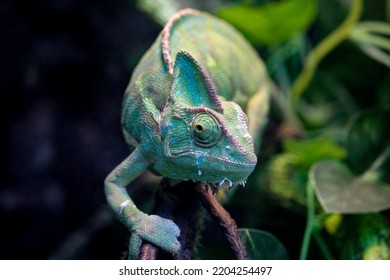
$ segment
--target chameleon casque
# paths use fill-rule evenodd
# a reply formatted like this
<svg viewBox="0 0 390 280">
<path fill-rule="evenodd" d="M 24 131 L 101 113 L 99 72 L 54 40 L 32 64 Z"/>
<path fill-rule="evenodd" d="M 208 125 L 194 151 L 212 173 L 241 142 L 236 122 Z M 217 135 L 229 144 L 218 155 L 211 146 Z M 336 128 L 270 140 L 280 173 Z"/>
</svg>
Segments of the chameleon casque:
<svg viewBox="0 0 390 280">
<path fill-rule="evenodd" d="M 257 162 L 255 151 L 260 143 L 262 130 L 267 120 L 269 92 L 268 80 L 264 64 L 255 51 L 239 32 L 227 23 L 209 14 L 192 9 L 183 9 L 170 18 L 163 30 L 136 67 L 124 95 L 121 122 L 125 139 L 131 150 L 131 154 L 109 174 L 105 181 L 105 191 L 109 205 L 114 214 L 131 232 L 129 251 L 129 258 L 137 259 L 143 239 L 173 254 L 179 253 L 180 247 L 179 238 L 180 230 L 173 221 L 144 213 L 137 208 L 127 193 L 126 186 L 147 169 L 157 174 L 171 179 L 200 181 L 217 188 L 243 184 L 254 169 Z"/>
</svg>

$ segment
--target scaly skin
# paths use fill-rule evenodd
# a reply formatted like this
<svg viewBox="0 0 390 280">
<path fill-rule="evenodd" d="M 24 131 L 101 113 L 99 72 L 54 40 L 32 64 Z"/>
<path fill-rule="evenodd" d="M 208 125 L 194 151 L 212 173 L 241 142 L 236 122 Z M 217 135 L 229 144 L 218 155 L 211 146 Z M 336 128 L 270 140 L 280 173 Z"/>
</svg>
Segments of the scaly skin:
<svg viewBox="0 0 390 280">
<path fill-rule="evenodd" d="M 268 104 L 268 84 L 264 65 L 253 49 L 233 27 L 211 15 L 191 9 L 186 9 L 179 12 L 170 19 L 160 35 L 141 60 L 135 69 L 125 93 L 122 111 L 122 126 L 125 138 L 132 152 L 126 159 L 109 174 L 105 181 L 105 190 L 109 205 L 114 214 L 131 232 L 129 251 L 129 258 L 137 259 L 142 241 L 148 241 L 173 254 L 178 253 L 180 246 L 178 239 L 181 230 L 171 221 L 154 215 L 148 215 L 137 209 L 126 190 L 126 186 L 147 169 L 165 177 L 178 180 L 192 180 L 204 182 L 215 187 L 243 184 L 254 169 L 257 162 L 255 151 L 260 143 L 262 130 L 267 120 Z M 243 108 L 248 114 L 250 122 L 245 114 Z"/>
</svg>

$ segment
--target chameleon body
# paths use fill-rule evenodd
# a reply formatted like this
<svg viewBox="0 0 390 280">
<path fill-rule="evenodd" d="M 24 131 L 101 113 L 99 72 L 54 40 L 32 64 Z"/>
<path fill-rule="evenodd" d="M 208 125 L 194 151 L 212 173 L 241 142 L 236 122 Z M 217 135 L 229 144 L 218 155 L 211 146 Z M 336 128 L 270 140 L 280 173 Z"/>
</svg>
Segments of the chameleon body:
<svg viewBox="0 0 390 280">
<path fill-rule="evenodd" d="M 137 258 L 143 240 L 150 242 L 173 254 L 178 253 L 180 246 L 178 239 L 181 230 L 171 221 L 154 215 L 148 215 L 137 209 L 126 190 L 126 186 L 147 169 L 167 178 L 178 180 L 192 180 L 204 182 L 215 187 L 243 184 L 254 169 L 257 161 L 255 149 L 259 144 L 268 109 L 268 94 L 267 77 L 263 63 L 249 44 L 233 27 L 209 14 L 191 9 L 185 9 L 174 15 L 168 22 L 156 40 L 140 61 L 133 73 L 124 96 L 121 122 L 125 139 L 131 150 L 131 154 L 109 174 L 105 181 L 105 190 L 109 205 L 114 214 L 131 232 L 129 251 L 129 258 Z M 250 120 L 249 125 L 247 116 L 243 110 L 247 111 Z"/>
</svg>

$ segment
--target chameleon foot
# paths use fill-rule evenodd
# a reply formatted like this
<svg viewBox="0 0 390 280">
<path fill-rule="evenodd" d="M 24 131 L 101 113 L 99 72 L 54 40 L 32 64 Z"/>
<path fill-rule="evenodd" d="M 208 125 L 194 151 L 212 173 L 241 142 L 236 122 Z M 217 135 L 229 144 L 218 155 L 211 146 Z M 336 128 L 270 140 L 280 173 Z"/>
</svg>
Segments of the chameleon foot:
<svg viewBox="0 0 390 280">
<path fill-rule="evenodd" d="M 180 234 L 180 230 L 175 223 L 168 219 L 162 218 L 158 216 L 154 215 L 148 215 L 143 219 L 138 222 L 134 227 L 131 235 L 129 247 L 129 259 L 138 259 L 143 239 L 144 240 L 149 242 L 172 254 L 177 254 L 180 249 L 180 244 L 177 238 L 178 238 Z"/>
</svg>

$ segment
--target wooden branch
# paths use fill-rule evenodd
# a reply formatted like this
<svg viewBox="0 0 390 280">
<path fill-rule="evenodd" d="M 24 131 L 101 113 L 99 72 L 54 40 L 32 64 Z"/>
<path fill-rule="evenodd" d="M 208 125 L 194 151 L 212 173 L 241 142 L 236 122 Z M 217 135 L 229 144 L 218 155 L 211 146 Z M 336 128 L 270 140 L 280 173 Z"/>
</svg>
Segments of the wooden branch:
<svg viewBox="0 0 390 280">
<path fill-rule="evenodd" d="M 145 241 L 141 247 L 140 255 L 139 256 L 139 260 L 156 260 L 159 252 L 159 248 L 152 244 Z"/>
<path fill-rule="evenodd" d="M 237 226 L 235 222 L 230 215 L 222 206 L 204 184 L 199 184 L 196 189 L 198 196 L 200 200 L 203 205 L 213 218 L 213 219 L 217 221 L 223 232 L 232 252 L 236 259 L 243 260 L 247 260 L 248 258 L 247 253 L 238 233 Z"/>
<path fill-rule="evenodd" d="M 248 259 L 246 251 L 238 233 L 236 223 L 208 189 L 207 186 L 200 183 L 195 183 L 187 181 L 174 186 L 169 186 L 168 180 L 162 180 L 159 191 L 156 196 L 156 201 L 153 213 L 162 217 L 173 220 L 181 230 L 179 240 L 181 244 L 181 250 L 177 258 L 189 260 L 193 258 L 192 254 L 197 235 L 203 223 L 202 212 L 201 204 L 207 211 L 220 226 L 233 254 L 236 259 L 244 260 Z M 140 260 L 148 260 L 160 258 L 162 251 L 157 247 L 145 241 L 141 247 Z M 170 256 L 165 254 L 165 258 Z"/>
</svg>

